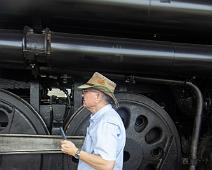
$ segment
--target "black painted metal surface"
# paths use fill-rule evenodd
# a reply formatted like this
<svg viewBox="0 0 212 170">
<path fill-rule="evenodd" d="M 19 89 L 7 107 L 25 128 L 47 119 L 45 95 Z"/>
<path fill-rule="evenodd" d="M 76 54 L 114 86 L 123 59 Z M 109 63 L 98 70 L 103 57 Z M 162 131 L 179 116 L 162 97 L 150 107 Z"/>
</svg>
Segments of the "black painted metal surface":
<svg viewBox="0 0 212 170">
<path fill-rule="evenodd" d="M 188 75 L 205 73 L 210 74 L 212 70 L 211 64 L 212 62 L 212 46 L 208 45 L 181 44 L 179 43 L 164 42 L 141 40 L 109 38 L 84 35 L 80 35 L 56 33 L 51 34 L 50 39 L 46 40 L 46 36 L 42 34 L 37 34 L 34 37 L 34 33 L 24 36 L 21 32 L 12 32 L 1 30 L 0 33 L 0 45 L 1 49 L 0 54 L 1 57 L 0 64 L 2 68 L 17 68 L 28 69 L 33 66 L 32 63 L 36 64 L 41 69 L 50 71 L 56 68 L 58 72 L 62 71 L 67 72 L 71 70 L 77 70 L 92 71 L 96 70 L 103 71 L 109 71 L 132 74 L 143 73 L 143 72 L 159 74 L 176 74 L 181 73 L 181 75 Z M 46 42 L 50 42 L 48 49 L 44 49 Z M 29 42 L 29 46 L 23 52 L 23 49 Z M 25 55 L 26 50 L 30 55 L 31 57 Z M 41 41 L 41 37 L 43 37 L 43 41 Z M 30 42 L 26 41 L 30 38 Z M 39 52 L 41 49 L 42 53 Z"/>
<path fill-rule="evenodd" d="M 208 0 L 144 0 L 140 1 L 136 0 L 75 0 L 56 0 L 36 1 L 38 0 L 21 1 L 15 5 L 16 0 L 2 0 L 0 7 L 0 22 L 1 28 L 20 28 L 26 25 L 33 26 L 37 28 L 44 28 L 47 26 L 59 32 L 78 32 L 80 31 L 86 33 L 99 34 L 126 35 L 134 34 L 139 36 L 147 34 L 158 34 L 167 35 L 171 38 L 173 36 L 177 39 L 179 38 L 182 42 L 189 36 L 190 41 L 204 38 L 209 40 L 208 35 L 212 33 L 212 2 Z"/>
<path fill-rule="evenodd" d="M 176 170 L 180 170 L 181 158 L 181 154 L 180 143 L 178 133 L 175 126 L 173 122 L 167 113 L 163 109 L 150 99 L 140 95 L 128 94 L 121 93 L 116 95 L 120 105 L 120 107 L 118 111 L 124 123 L 126 130 L 127 136 L 127 140 L 124 153 L 124 170 L 134 169 L 147 170 L 157 170 L 155 169 L 165 170 L 169 169 Z M 72 116 L 66 126 L 67 134 L 72 135 L 85 135 L 86 131 L 86 127 L 88 126 L 89 122 L 90 113 L 86 110 L 81 108 Z M 76 163 L 72 162 L 71 166 L 76 167 Z"/>
</svg>

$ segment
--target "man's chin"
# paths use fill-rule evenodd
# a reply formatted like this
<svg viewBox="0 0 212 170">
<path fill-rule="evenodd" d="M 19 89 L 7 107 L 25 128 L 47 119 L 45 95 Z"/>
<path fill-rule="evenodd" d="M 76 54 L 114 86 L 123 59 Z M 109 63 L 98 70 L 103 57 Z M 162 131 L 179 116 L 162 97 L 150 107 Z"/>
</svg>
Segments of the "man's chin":
<svg viewBox="0 0 212 170">
<path fill-rule="evenodd" d="M 84 105 L 82 106 L 91 112 L 93 111 L 92 107 L 88 107 L 86 104 L 82 104 Z"/>
</svg>

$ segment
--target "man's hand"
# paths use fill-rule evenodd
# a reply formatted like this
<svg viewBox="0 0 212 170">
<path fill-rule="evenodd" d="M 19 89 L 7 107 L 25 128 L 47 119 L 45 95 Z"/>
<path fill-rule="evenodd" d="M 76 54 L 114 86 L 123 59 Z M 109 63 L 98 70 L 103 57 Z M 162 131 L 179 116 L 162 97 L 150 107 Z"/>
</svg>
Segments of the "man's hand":
<svg viewBox="0 0 212 170">
<path fill-rule="evenodd" d="M 67 154 L 74 156 L 77 150 L 77 148 L 73 142 L 72 144 L 72 142 L 67 140 L 63 140 L 62 142 L 61 140 L 61 151 Z"/>
<path fill-rule="evenodd" d="M 91 166 L 95 169 L 107 170 L 111 170 L 113 169 L 115 165 L 115 161 L 113 160 L 106 160 L 102 159 L 102 157 L 98 155 L 88 153 L 84 151 L 81 151 L 80 154 L 80 159 L 85 162 Z M 61 148 L 62 152 L 63 152 L 72 156 L 76 156 L 75 155 L 78 149 L 75 145 L 75 144 L 70 141 L 66 140 L 62 140 L 64 141 L 61 141 Z"/>
</svg>

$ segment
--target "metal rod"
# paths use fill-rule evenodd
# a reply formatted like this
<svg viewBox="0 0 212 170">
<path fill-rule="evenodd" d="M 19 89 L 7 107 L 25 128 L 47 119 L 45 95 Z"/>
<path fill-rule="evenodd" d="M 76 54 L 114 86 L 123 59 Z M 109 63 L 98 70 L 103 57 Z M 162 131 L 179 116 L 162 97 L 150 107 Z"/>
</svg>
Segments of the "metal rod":
<svg viewBox="0 0 212 170">
<path fill-rule="evenodd" d="M 62 153 L 60 147 L 60 141 L 63 140 L 62 136 L 44 135 L 37 135 L 17 134 L 0 134 L 0 154 L 24 154 L 37 153 L 35 154 L 42 153 Z M 78 147 L 81 147 L 83 142 L 84 138 L 83 136 L 70 136 L 66 138 L 72 140 L 74 144 Z"/>
<path fill-rule="evenodd" d="M 196 115 L 194 125 L 192 137 L 191 151 L 191 155 L 190 166 L 189 170 L 195 170 L 198 162 L 197 157 L 198 145 L 200 132 L 201 126 L 202 117 L 203 103 L 203 99 L 202 94 L 199 88 L 195 85 L 190 82 L 185 83 L 190 86 L 194 91 L 197 98 L 197 104 Z"/>
</svg>

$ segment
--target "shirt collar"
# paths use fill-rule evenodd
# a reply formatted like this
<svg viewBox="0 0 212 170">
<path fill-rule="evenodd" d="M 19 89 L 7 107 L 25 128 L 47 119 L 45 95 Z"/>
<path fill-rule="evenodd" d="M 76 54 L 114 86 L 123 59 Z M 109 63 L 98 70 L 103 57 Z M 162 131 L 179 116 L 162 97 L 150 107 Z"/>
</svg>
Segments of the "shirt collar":
<svg viewBox="0 0 212 170">
<path fill-rule="evenodd" d="M 109 105 L 106 105 L 100 109 L 100 110 L 95 113 L 96 114 L 91 115 L 90 120 L 92 122 L 96 122 L 96 120 L 98 120 L 105 112 L 107 110 L 111 108 L 112 108 L 111 104 L 107 104 Z"/>
</svg>

